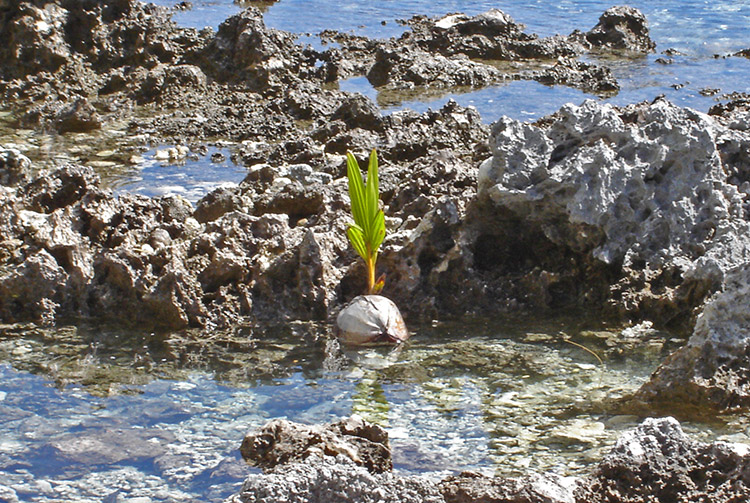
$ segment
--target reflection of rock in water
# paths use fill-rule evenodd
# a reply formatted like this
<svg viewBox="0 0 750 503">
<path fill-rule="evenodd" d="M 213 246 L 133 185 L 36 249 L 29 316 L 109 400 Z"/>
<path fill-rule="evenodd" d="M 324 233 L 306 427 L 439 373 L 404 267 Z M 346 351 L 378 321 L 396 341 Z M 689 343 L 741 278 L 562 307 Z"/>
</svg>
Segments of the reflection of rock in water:
<svg viewBox="0 0 750 503">
<path fill-rule="evenodd" d="M 343 352 L 350 360 L 363 369 L 376 370 L 384 369 L 390 367 L 398 362 L 404 347 L 402 344 L 395 346 L 367 346 L 358 348 L 344 347 Z"/>
<path fill-rule="evenodd" d="M 322 365 L 322 367 L 325 371 L 334 372 L 345 370 L 349 366 L 349 362 L 342 351 L 341 346 L 337 338 L 330 336 L 326 338 L 324 351 L 325 355 Z"/>
</svg>

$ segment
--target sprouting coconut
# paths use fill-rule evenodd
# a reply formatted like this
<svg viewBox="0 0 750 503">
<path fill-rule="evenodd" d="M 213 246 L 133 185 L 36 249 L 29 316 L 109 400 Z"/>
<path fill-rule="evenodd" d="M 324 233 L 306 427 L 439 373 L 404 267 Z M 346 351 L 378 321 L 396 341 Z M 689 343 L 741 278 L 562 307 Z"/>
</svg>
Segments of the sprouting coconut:
<svg viewBox="0 0 750 503">
<path fill-rule="evenodd" d="M 391 300 L 379 295 L 384 285 L 384 275 L 375 281 L 375 267 L 379 248 L 385 237 L 385 219 L 383 211 L 380 207 L 378 180 L 378 163 L 376 151 L 373 149 L 370 155 L 367 176 L 367 184 L 364 183 L 358 162 L 351 153 L 347 153 L 347 173 L 352 215 L 355 222 L 349 224 L 347 235 L 353 247 L 365 262 L 367 269 L 368 285 L 367 294 L 354 298 L 337 316 L 337 331 L 340 339 L 347 344 L 384 343 L 401 343 L 409 337 L 409 333 L 398 308 Z"/>
<path fill-rule="evenodd" d="M 338 335 L 342 342 L 351 345 L 357 345 L 375 343 L 399 343 L 405 341 L 410 336 L 400 312 L 395 304 L 389 299 L 380 295 L 361 295 L 356 297 L 342 309 L 337 318 Z"/>
</svg>

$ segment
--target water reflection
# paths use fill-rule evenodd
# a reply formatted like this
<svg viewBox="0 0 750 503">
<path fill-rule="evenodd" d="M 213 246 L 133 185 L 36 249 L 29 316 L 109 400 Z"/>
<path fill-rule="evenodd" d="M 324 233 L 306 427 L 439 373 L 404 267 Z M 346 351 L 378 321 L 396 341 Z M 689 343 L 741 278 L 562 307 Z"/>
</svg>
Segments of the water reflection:
<svg viewBox="0 0 750 503">
<path fill-rule="evenodd" d="M 341 349 L 325 324 L 299 322 L 277 327 L 243 327 L 221 332 L 192 331 L 164 334 L 126 332 L 93 326 L 63 327 L 50 330 L 18 325 L 0 327 L 0 383 L 0 484 L 11 488 L 24 501 L 101 501 L 102 493 L 117 498 L 148 497 L 155 501 L 220 501 L 235 490 L 249 470 L 239 461 L 238 446 L 246 432 L 278 416 L 305 423 L 323 423 L 355 412 L 388 428 L 398 472 L 440 475 L 463 469 L 510 475 L 530 469 L 579 474 L 604 453 L 622 430 L 632 427 L 640 419 L 620 409 L 618 400 L 638 387 L 670 350 L 683 342 L 667 333 L 647 330 L 638 337 L 621 336 L 619 327 L 570 317 L 545 320 L 523 318 L 495 320 L 469 319 L 414 328 L 418 334 L 395 352 L 391 348 Z M 745 435 L 742 417 L 730 425 L 684 425 L 687 430 L 708 437 Z M 603 357 L 603 366 L 588 352 L 565 341 L 574 341 Z"/>
<path fill-rule="evenodd" d="M 246 168 L 233 162 L 230 149 L 221 147 L 205 147 L 199 152 L 194 152 L 184 146 L 166 145 L 146 151 L 127 173 L 109 175 L 103 178 L 107 184 L 118 192 L 130 192 L 148 196 L 179 195 L 194 203 L 211 191 L 221 186 L 234 186 L 243 180 L 247 173 Z"/>
</svg>

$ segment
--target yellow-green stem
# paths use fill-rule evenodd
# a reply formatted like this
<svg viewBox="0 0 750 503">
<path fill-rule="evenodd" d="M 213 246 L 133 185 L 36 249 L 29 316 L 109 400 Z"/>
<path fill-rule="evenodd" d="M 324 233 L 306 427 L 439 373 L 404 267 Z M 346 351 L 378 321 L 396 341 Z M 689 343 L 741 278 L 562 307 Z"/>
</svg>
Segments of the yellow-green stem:
<svg viewBox="0 0 750 503">
<path fill-rule="evenodd" d="M 366 261 L 367 271 L 368 269 L 368 294 L 372 294 L 374 292 L 375 280 L 375 262 L 371 255 Z"/>
</svg>

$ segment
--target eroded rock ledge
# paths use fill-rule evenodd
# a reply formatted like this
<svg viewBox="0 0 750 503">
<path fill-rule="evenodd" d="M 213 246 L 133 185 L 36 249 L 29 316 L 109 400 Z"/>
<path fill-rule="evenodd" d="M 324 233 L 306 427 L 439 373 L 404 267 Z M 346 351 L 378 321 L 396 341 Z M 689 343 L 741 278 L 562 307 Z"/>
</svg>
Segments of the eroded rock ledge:
<svg viewBox="0 0 750 503">
<path fill-rule="evenodd" d="M 463 473 L 437 482 L 420 477 L 399 475 L 366 468 L 355 461 L 356 443 L 344 448 L 349 437 L 342 434 L 333 443 L 339 447 L 325 454 L 322 448 L 311 453 L 305 440 L 311 428 L 291 423 L 267 425 L 261 432 L 248 435 L 251 439 L 264 435 L 263 431 L 284 428 L 289 432 L 303 431 L 300 447 L 290 463 L 282 463 L 269 467 L 265 473 L 248 476 L 240 493 L 229 499 L 227 503 L 255 503 L 285 500 L 290 503 L 385 502 L 430 503 L 462 503 L 485 502 L 536 503 L 641 502 L 651 498 L 655 501 L 742 501 L 750 497 L 750 446 L 718 442 L 711 444 L 693 441 L 684 434 L 678 422 L 671 418 L 645 419 L 641 425 L 623 435 L 610 452 L 592 470 L 590 474 L 577 479 L 550 474 L 532 474 L 519 478 L 491 478 L 472 473 Z M 349 418 L 349 422 L 367 425 L 358 418 Z M 285 442 L 281 448 L 286 451 L 293 442 Z"/>
<path fill-rule="evenodd" d="M 181 197 L 148 198 L 125 194 L 117 196 L 102 187 L 99 179 L 90 168 L 72 165 L 28 179 L 19 167 L 27 164 L 8 152 L 2 178 L 15 181 L 17 185 L 2 187 L 0 194 L 0 225 L 2 229 L 0 279 L 0 316 L 5 322 L 30 321 L 47 324 L 69 318 L 102 316 L 118 323 L 158 324 L 165 328 L 230 326 L 248 319 L 326 319 L 341 303 L 364 290 L 362 270 L 344 235 L 348 214 L 344 156 L 327 156 L 328 171 L 316 171 L 308 164 L 255 164 L 239 187 L 219 189 L 198 202 L 195 208 Z M 381 180 L 389 221 L 392 249 L 407 241 L 425 214 L 437 207 L 440 197 L 450 201 L 451 214 L 437 217 L 454 219 L 473 196 L 476 172 L 473 149 L 484 144 L 487 129 L 475 111 L 449 103 L 443 110 L 421 114 L 407 112 L 386 117 L 370 116 L 379 123 L 369 145 L 389 142 L 381 151 L 384 161 L 399 156 L 403 167 L 384 167 Z M 428 242 L 432 231 L 426 223 L 421 236 L 410 241 L 420 243 L 415 252 L 446 244 Z M 347 110 L 360 105 L 356 99 L 339 109 L 343 118 L 327 126 L 345 128 Z M 431 138 L 441 130 L 440 145 Z M 419 286 L 403 281 L 408 291 Z M 409 259 L 418 267 L 418 256 Z"/>
<path fill-rule="evenodd" d="M 364 73 L 372 85 L 387 96 L 399 91 L 419 89 L 446 89 L 459 86 L 478 87 L 519 79 L 536 80 L 545 84 L 563 84 L 597 94 L 611 94 L 619 91 L 619 85 L 607 67 L 581 62 L 577 58 L 587 51 L 632 56 L 653 52 L 655 45 L 648 35 L 648 23 L 642 13 L 630 7 L 615 7 L 603 13 L 596 27 L 585 33 L 576 30 L 569 36 L 540 37 L 525 32 L 522 25 L 500 10 L 493 9 L 478 15 L 451 14 L 438 18 L 416 16 L 404 22 L 410 29 L 397 39 L 373 40 L 331 31 L 324 32 L 325 39 L 337 42 L 342 48 L 331 50 L 328 57 L 332 73 L 342 78 Z"/>
<path fill-rule="evenodd" d="M 738 153 L 750 148 L 750 136 L 741 128 L 725 125 L 704 114 L 677 107 L 663 99 L 619 108 L 586 100 L 581 106 L 568 105 L 534 125 L 504 118 L 493 125 L 492 140 L 493 157 L 481 166 L 478 184 L 479 198 L 544 228 L 546 237 L 554 243 L 583 252 L 591 258 L 619 270 L 622 278 L 613 284 L 611 301 L 627 310 L 666 321 L 679 316 L 688 316 L 705 294 L 719 288 L 727 272 L 744 261 L 750 247 L 746 197 L 749 186 L 746 182 L 750 167 Z"/>
<path fill-rule="evenodd" d="M 395 92 L 409 91 L 410 99 L 460 86 L 481 87 L 517 79 L 533 79 L 548 84 L 568 85 L 599 94 L 616 93 L 619 87 L 608 67 L 578 60 L 585 52 L 605 52 L 627 58 L 654 50 L 645 17 L 635 9 L 619 6 L 606 11 L 595 28 L 565 36 L 541 38 L 525 32 L 524 27 L 497 9 L 472 17 L 457 13 L 431 20 L 420 15 L 406 22 L 411 29 L 399 38 L 378 41 L 329 31 L 323 37 L 341 44 L 322 51 L 298 44 L 295 35 L 265 27 L 261 11 L 252 6 L 222 23 L 217 31 L 182 28 L 171 21 L 172 10 L 134 0 L 120 0 L 104 3 L 88 0 L 17 1 L 0 5 L 0 93 L 17 112 L 23 126 L 51 128 L 63 133 L 105 130 L 112 121 L 130 120 L 133 132 L 146 132 L 160 139 L 179 137 L 198 140 L 220 136 L 233 140 L 274 138 L 275 142 L 297 131 L 294 119 L 306 120 L 328 115 L 345 94 L 323 86 L 353 76 L 364 76 L 391 101 Z M 148 106 L 157 117 L 146 119 L 146 114 L 134 114 L 135 106 Z"/>
<path fill-rule="evenodd" d="M 692 316 L 700 313 L 688 346 L 671 357 L 637 397 L 649 403 L 670 402 L 674 411 L 698 410 L 707 405 L 717 408 L 748 406 L 748 371 L 747 264 L 750 254 L 750 227 L 747 197 L 750 192 L 750 166 L 746 154 L 750 145 L 745 112 L 740 109 L 713 117 L 658 100 L 620 108 L 588 101 L 579 106 L 568 105 L 534 125 L 503 118 L 492 126 L 492 158 L 481 165 L 478 184 L 479 196 L 513 221 L 521 219 L 559 249 L 570 250 L 589 271 L 600 270 L 606 264 L 611 279 L 605 302 L 622 311 L 667 323 L 674 320 L 692 328 Z M 550 271 L 552 280 L 570 277 L 573 267 Z M 582 283 L 605 281 L 583 271 L 578 277 Z M 584 286 L 568 294 L 586 295 L 589 290 Z"/>
<path fill-rule="evenodd" d="M 486 151 L 486 129 L 475 110 L 450 103 L 437 112 L 404 112 L 382 117 L 365 98 L 352 98 L 335 111 L 333 122 L 316 124 L 309 133 L 310 144 L 323 131 L 336 131 L 341 145 L 382 145 L 382 190 L 390 233 L 379 262 L 389 277 L 388 293 L 412 319 L 528 308 L 541 309 L 576 306 L 692 329 L 692 319 L 712 294 L 688 347 L 667 362 L 639 399 L 657 403 L 663 397 L 722 407 L 747 406 L 746 316 L 743 303 L 732 302 L 747 297 L 746 264 L 750 253 L 748 133 L 747 115 L 741 107 L 713 117 L 677 107 L 662 99 L 620 108 L 592 101 L 566 107 L 532 125 L 504 118 L 493 125 L 489 141 L 491 156 L 476 168 Z M 0 310 L 3 320 L 49 323 L 69 317 L 105 315 L 116 322 L 159 323 L 166 328 L 227 326 L 249 319 L 325 319 L 363 289 L 361 266 L 345 241 L 347 207 L 342 155 L 323 155 L 322 170 L 307 164 L 285 164 L 281 157 L 249 149 L 242 155 L 271 162 L 254 164 L 240 187 L 220 189 L 198 202 L 195 208 L 178 197 L 151 199 L 105 191 L 90 169 L 71 166 L 30 179 L 28 162 L 11 150 L 5 150 L 2 179 L 12 184 L 0 192 L 0 225 L 3 229 Z M 670 385 L 691 382 L 689 392 Z"/>
</svg>

